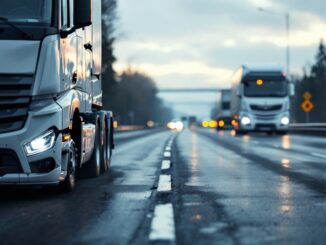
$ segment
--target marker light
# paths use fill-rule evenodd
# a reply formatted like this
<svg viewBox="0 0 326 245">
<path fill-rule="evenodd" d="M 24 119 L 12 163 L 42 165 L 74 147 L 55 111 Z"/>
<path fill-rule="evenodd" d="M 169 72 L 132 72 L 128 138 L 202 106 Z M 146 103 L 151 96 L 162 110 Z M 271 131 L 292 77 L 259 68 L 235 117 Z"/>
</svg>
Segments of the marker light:
<svg viewBox="0 0 326 245">
<path fill-rule="evenodd" d="M 216 128 L 218 124 L 217 125 L 217 121 L 213 120 L 209 122 L 209 127 L 212 128 Z"/>
<path fill-rule="evenodd" d="M 54 131 L 52 130 L 51 130 L 36 138 L 29 143 L 25 144 L 25 150 L 28 156 L 34 155 L 40 153 L 41 153 L 50 149 L 54 146 L 56 136 Z"/>
<path fill-rule="evenodd" d="M 206 128 L 209 127 L 209 122 L 207 121 L 203 121 L 202 123 L 202 127 Z"/>
<path fill-rule="evenodd" d="M 282 125 L 287 125 L 291 122 L 290 121 L 288 117 L 283 117 L 281 120 Z"/>
<path fill-rule="evenodd" d="M 223 128 L 225 126 L 225 122 L 222 120 L 220 120 L 219 123 L 219 127 Z"/>
<path fill-rule="evenodd" d="M 245 116 L 246 117 L 244 117 L 241 119 L 241 123 L 244 125 L 249 125 L 251 122 L 250 118 Z"/>
<path fill-rule="evenodd" d="M 257 84 L 258 86 L 262 86 L 264 82 L 262 81 L 264 80 L 261 79 L 257 80 Z"/>
</svg>

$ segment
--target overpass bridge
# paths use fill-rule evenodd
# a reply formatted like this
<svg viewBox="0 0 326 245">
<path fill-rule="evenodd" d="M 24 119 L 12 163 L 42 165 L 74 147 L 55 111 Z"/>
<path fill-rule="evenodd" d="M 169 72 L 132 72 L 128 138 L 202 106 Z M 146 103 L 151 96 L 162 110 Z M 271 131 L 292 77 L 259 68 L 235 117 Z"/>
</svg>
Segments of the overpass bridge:
<svg viewBox="0 0 326 245">
<path fill-rule="evenodd" d="M 160 88 L 159 91 L 159 93 L 217 93 L 225 89 L 217 88 Z"/>
</svg>

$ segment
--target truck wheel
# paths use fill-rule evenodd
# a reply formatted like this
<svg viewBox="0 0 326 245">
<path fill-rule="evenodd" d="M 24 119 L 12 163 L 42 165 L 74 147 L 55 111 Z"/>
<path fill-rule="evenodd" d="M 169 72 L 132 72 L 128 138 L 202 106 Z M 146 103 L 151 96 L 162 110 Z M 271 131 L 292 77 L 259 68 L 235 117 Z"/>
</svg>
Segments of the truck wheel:
<svg viewBox="0 0 326 245">
<path fill-rule="evenodd" d="M 74 142 L 72 142 L 68 153 L 68 162 L 67 167 L 68 165 L 67 175 L 64 181 L 60 183 L 60 190 L 63 192 L 70 192 L 74 190 L 76 183 L 76 170 L 75 165 L 76 167 L 76 150 Z"/>
<path fill-rule="evenodd" d="M 91 159 L 89 161 L 86 165 L 86 170 L 85 168 L 87 175 L 91 178 L 95 178 L 99 176 L 100 175 L 101 167 L 101 135 L 99 123 L 97 121 L 96 126 L 96 127 L 94 147 Z"/>
</svg>

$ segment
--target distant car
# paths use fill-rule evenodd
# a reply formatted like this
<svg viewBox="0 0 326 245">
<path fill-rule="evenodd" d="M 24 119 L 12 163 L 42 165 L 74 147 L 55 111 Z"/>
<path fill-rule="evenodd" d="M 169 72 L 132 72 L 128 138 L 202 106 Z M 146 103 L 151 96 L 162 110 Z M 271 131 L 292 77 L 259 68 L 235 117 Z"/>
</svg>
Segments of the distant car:
<svg viewBox="0 0 326 245">
<path fill-rule="evenodd" d="M 174 120 L 172 121 L 167 124 L 167 128 L 171 130 L 178 131 L 182 131 L 184 128 L 184 123 L 182 121 L 178 120 Z"/>
<path fill-rule="evenodd" d="M 236 120 L 234 118 L 230 117 L 222 117 L 218 119 L 217 120 L 217 130 L 234 129 L 235 123 L 236 125 Z"/>
</svg>

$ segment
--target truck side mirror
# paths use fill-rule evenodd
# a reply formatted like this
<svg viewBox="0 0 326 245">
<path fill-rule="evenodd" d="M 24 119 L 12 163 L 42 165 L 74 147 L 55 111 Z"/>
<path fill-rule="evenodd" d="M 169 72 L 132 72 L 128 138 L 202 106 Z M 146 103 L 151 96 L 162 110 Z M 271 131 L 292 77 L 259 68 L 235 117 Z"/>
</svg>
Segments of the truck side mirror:
<svg viewBox="0 0 326 245">
<path fill-rule="evenodd" d="M 74 0 L 74 25 L 75 29 L 83 28 L 92 24 L 92 0 Z"/>
<path fill-rule="evenodd" d="M 290 96 L 294 96 L 295 94 L 295 87 L 293 83 L 289 83 L 289 94 Z"/>
</svg>

